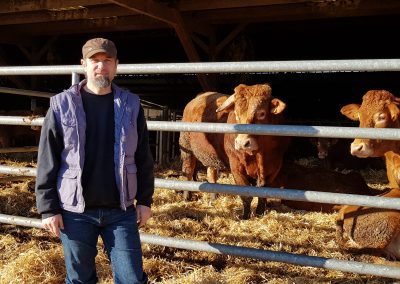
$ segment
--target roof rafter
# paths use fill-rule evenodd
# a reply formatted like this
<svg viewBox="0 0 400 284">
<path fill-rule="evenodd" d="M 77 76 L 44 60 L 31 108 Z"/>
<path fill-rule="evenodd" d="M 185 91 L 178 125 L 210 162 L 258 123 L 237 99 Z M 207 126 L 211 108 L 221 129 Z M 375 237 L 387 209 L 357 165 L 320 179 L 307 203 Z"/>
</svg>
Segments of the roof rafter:
<svg viewBox="0 0 400 284">
<path fill-rule="evenodd" d="M 29 11 L 33 11 L 49 9 L 64 9 L 72 7 L 83 6 L 98 5 L 103 4 L 107 4 L 110 2 L 107 0 L 83 0 L 85 1 L 77 0 L 61 0 L 57 1 L 51 0 L 26 0 L 22 1 L 8 0 L 2 0 L 0 3 L 0 13 L 8 13 Z"/>
</svg>

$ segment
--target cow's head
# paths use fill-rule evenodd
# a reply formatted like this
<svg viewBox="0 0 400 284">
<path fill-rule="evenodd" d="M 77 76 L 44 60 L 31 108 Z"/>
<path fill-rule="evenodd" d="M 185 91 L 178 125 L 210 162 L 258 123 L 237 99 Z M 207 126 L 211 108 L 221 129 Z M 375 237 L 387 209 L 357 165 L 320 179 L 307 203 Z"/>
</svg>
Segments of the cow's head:
<svg viewBox="0 0 400 284">
<path fill-rule="evenodd" d="M 232 111 L 233 109 L 236 118 L 236 122 L 242 124 L 274 124 L 274 117 L 282 113 L 286 106 L 281 100 L 272 97 L 271 92 L 272 92 L 271 87 L 267 84 L 261 84 L 249 86 L 241 84 L 234 89 L 234 94 L 229 97 L 216 111 Z M 254 152 L 258 150 L 259 146 L 255 137 L 248 134 L 238 134 L 235 140 L 235 150 L 242 150 L 250 154 L 254 154 Z"/>
<path fill-rule="evenodd" d="M 338 139 L 334 138 L 325 138 L 319 137 L 321 138 L 312 138 L 310 139 L 313 144 L 317 147 L 318 157 L 319 159 L 323 159 L 327 158 L 328 154 L 332 147 L 333 146 L 338 143 Z"/>
<path fill-rule="evenodd" d="M 370 90 L 363 96 L 362 105 L 350 104 L 342 107 L 341 112 L 342 114 L 355 121 L 359 120 L 361 128 L 399 128 L 399 107 L 400 99 L 396 97 L 389 92 L 384 90 Z M 390 140 L 368 139 L 355 139 L 351 146 L 351 154 L 358 157 L 376 157 L 383 156 L 385 152 L 392 150 L 396 145 L 396 141 Z"/>
</svg>

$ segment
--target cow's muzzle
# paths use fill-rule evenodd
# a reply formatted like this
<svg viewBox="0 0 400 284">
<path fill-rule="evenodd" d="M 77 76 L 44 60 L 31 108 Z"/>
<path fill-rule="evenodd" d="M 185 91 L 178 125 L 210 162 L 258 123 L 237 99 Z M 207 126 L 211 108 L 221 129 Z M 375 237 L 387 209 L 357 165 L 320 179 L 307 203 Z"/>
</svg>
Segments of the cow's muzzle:
<svg viewBox="0 0 400 284">
<path fill-rule="evenodd" d="M 255 138 L 250 136 L 246 134 L 240 134 L 236 137 L 235 142 L 235 149 L 240 151 L 244 151 L 250 154 L 252 154 L 256 151 L 258 150 L 258 144 Z"/>
</svg>

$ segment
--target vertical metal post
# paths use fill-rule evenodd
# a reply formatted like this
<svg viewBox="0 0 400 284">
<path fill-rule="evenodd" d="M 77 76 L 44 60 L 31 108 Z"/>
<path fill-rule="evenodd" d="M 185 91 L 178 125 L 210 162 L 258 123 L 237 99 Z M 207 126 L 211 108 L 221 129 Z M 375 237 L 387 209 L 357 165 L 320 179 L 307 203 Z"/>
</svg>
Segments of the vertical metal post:
<svg viewBox="0 0 400 284">
<path fill-rule="evenodd" d="M 75 72 L 73 72 L 72 75 L 72 81 L 71 85 L 78 84 L 80 80 L 79 74 Z"/>
<path fill-rule="evenodd" d="M 37 99 L 35 98 L 31 98 L 31 102 L 30 107 L 31 111 L 34 111 L 37 107 Z"/>
</svg>

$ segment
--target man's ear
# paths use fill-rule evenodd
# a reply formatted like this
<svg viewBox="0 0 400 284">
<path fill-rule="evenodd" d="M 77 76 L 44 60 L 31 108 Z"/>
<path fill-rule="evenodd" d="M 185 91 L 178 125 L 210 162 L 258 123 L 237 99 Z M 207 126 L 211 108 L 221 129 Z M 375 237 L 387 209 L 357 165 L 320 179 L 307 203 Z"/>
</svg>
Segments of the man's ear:
<svg viewBox="0 0 400 284">
<path fill-rule="evenodd" d="M 86 67 L 86 63 L 85 59 L 81 59 L 80 61 L 82 66 L 85 67 Z"/>
</svg>

